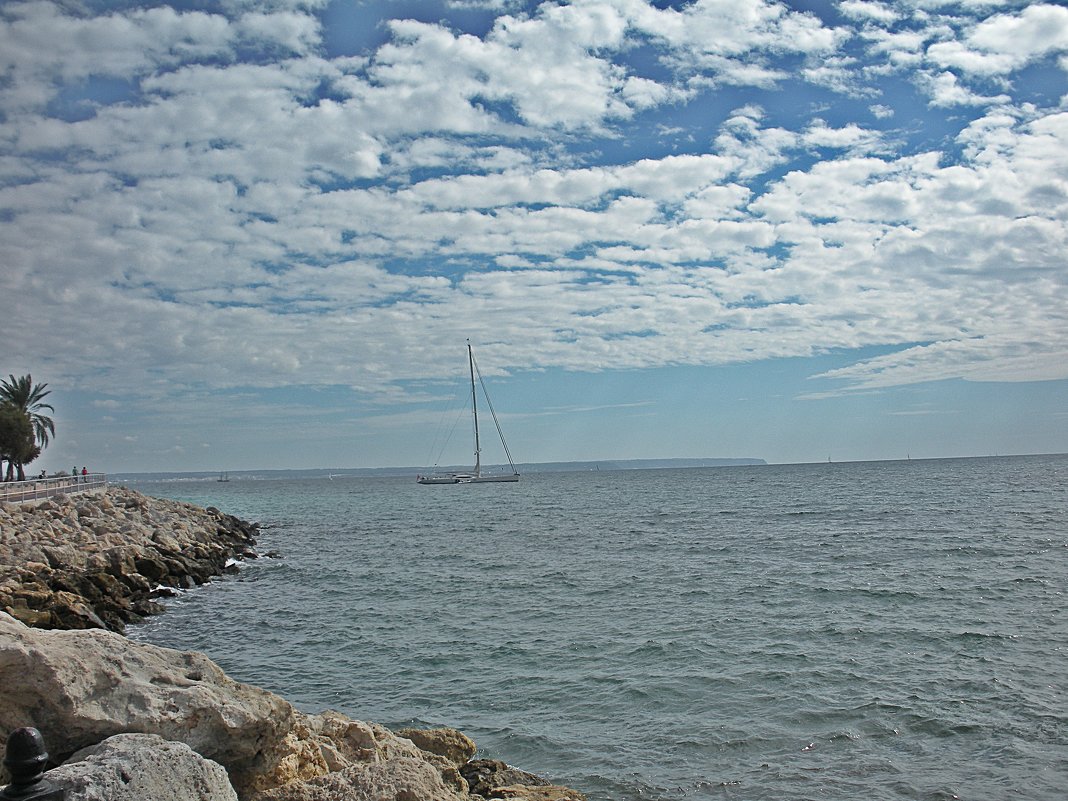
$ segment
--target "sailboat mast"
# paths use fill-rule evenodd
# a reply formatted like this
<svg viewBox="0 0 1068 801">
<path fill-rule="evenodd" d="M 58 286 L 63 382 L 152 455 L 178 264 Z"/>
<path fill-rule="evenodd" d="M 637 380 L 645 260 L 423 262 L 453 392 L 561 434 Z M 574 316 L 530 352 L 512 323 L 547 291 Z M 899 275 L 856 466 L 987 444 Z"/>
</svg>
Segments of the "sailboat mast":
<svg viewBox="0 0 1068 801">
<path fill-rule="evenodd" d="M 472 407 L 474 426 L 475 450 L 475 458 L 474 473 L 476 477 L 481 475 L 480 468 L 480 449 L 477 406 L 477 395 L 475 387 L 475 376 L 473 356 L 470 340 L 467 340 L 467 344 L 469 359 L 469 366 L 471 386 Z"/>
</svg>

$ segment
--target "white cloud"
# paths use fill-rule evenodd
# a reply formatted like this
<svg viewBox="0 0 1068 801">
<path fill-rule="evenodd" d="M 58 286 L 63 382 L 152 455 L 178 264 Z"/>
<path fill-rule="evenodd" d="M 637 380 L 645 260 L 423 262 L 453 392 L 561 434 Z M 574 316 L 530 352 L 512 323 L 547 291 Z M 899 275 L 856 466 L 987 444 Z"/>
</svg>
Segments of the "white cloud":
<svg viewBox="0 0 1068 801">
<path fill-rule="evenodd" d="M 883 3 L 871 2 L 864 0 L 846 0 L 839 5 L 840 12 L 848 17 L 862 21 L 873 21 L 881 24 L 888 25 L 899 19 L 901 15 L 897 10 Z"/>
<path fill-rule="evenodd" d="M 150 73 L 158 66 L 179 64 L 184 60 L 230 55 L 234 33 L 225 17 L 199 12 L 178 12 L 166 6 L 96 17 L 80 17 L 63 13 L 59 6 L 45 1 L 9 4 L 0 13 L 0 68 L 9 74 L 13 85 L 0 91 L 0 101 L 10 110 L 40 107 L 54 96 L 56 85 L 84 80 L 94 75 L 127 78 Z"/>
<path fill-rule="evenodd" d="M 958 378 L 974 381 L 1027 381 L 1062 379 L 1068 377 L 1068 350 L 1060 343 L 1037 343 L 1010 337 L 949 340 L 911 348 L 812 377 L 845 381 L 855 391 L 899 385 L 906 383 L 920 383 Z"/>
<path fill-rule="evenodd" d="M 967 39 L 970 44 L 987 52 L 1012 54 L 1025 61 L 1048 53 L 1068 51 L 1068 10 L 1062 6 L 1043 4 L 1027 5 L 1018 15 L 998 15 L 982 21 L 968 34 Z"/>
<path fill-rule="evenodd" d="M 985 96 L 977 93 L 961 83 L 957 76 L 951 72 L 942 72 L 937 74 L 927 73 L 918 73 L 915 80 L 918 86 L 924 89 L 930 97 L 929 104 L 933 107 L 976 106 L 985 106 L 993 104 L 1010 102 L 1011 98 L 1007 95 Z"/>
<path fill-rule="evenodd" d="M 630 108 L 620 96 L 627 79 L 625 73 L 608 60 L 591 54 L 591 48 L 619 46 L 623 27 L 608 14 L 583 15 L 562 9 L 532 20 L 501 18 L 485 41 L 469 35 L 458 36 L 437 26 L 411 21 L 398 21 L 390 25 L 396 40 L 379 50 L 370 74 L 373 82 L 414 98 L 435 94 L 450 96 L 463 105 L 485 101 L 509 103 L 524 122 L 537 126 L 559 125 L 570 128 L 597 126 L 606 118 L 630 115 Z"/>
<path fill-rule="evenodd" d="M 939 42 L 928 47 L 928 57 L 940 67 L 957 69 L 963 72 L 983 76 L 1004 75 L 1048 54 L 1068 51 L 1068 9 L 1058 6 L 1040 4 L 1027 6 L 1017 14 L 1001 14 L 986 19 L 974 26 L 962 40 Z"/>
<path fill-rule="evenodd" d="M 823 121 L 817 119 L 804 131 L 800 139 L 802 145 L 810 147 L 821 147 L 842 149 L 855 153 L 862 153 L 875 151 L 882 148 L 881 135 L 877 132 L 867 130 L 855 124 L 850 124 L 840 128 L 832 128 Z"/>
<path fill-rule="evenodd" d="M 313 54 L 320 41 L 320 27 L 317 19 L 309 15 L 289 12 L 277 12 L 273 13 L 249 13 L 241 16 L 235 23 L 235 30 L 242 40 L 260 45 L 275 46 L 280 47 L 289 54 Z"/>
</svg>

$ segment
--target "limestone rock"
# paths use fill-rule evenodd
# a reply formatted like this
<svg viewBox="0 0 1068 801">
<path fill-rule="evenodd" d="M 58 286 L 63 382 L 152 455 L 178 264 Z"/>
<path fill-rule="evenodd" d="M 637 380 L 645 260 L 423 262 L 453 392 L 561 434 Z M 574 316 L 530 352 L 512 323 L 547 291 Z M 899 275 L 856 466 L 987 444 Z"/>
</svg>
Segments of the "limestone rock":
<svg viewBox="0 0 1068 801">
<path fill-rule="evenodd" d="M 551 786 L 550 782 L 542 778 L 510 766 L 499 760 L 482 759 L 470 761 L 459 770 L 469 784 L 470 792 L 486 797 L 490 797 L 491 792 L 498 788 L 517 785 L 526 787 Z"/>
<path fill-rule="evenodd" d="M 396 732 L 399 736 L 409 739 L 418 747 L 424 751 L 441 756 L 457 766 L 463 766 L 474 757 L 476 750 L 476 745 L 469 737 L 455 729 L 446 727 L 433 729 L 416 729 L 410 728 L 402 729 Z"/>
<path fill-rule="evenodd" d="M 524 785 L 509 785 L 495 788 L 489 791 L 488 799 L 509 799 L 509 801 L 587 801 L 585 795 L 573 789 L 557 785 L 536 786 Z"/>
<path fill-rule="evenodd" d="M 303 783 L 294 783 L 259 794 L 254 801 L 469 801 L 469 799 L 446 786 L 437 770 L 427 762 L 416 757 L 398 756 L 386 761 L 352 765 L 340 771 Z"/>
<path fill-rule="evenodd" d="M 122 734 L 111 737 L 99 744 L 78 752 L 66 763 L 48 773 L 46 778 L 55 785 L 66 788 L 65 801 L 146 801 L 153 799 L 172 801 L 239 801 L 222 766 L 201 756 L 186 745 L 165 740 L 157 735 L 135 734 Z"/>
</svg>

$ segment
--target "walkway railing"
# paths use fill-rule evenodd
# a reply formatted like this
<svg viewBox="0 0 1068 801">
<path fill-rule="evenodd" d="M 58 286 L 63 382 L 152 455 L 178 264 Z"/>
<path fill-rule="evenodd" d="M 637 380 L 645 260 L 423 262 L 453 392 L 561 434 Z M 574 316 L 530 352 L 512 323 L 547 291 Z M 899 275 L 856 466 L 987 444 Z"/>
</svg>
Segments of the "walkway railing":
<svg viewBox="0 0 1068 801">
<path fill-rule="evenodd" d="M 98 491 L 107 487 L 107 477 L 105 473 L 90 473 L 85 475 L 30 479 L 24 481 L 0 482 L 0 502 L 8 502 L 17 503 L 40 500 L 63 494 L 69 494 L 90 491 Z"/>
</svg>

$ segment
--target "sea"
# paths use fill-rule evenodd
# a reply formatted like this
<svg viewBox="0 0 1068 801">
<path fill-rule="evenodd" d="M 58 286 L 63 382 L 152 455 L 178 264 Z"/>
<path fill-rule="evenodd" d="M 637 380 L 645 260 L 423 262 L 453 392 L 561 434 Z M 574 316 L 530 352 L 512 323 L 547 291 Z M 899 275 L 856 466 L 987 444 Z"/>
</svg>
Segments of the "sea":
<svg viewBox="0 0 1068 801">
<path fill-rule="evenodd" d="M 422 486 L 411 477 L 329 477 L 273 480 L 133 481 L 127 485 L 147 494 L 210 505 L 261 524 L 258 560 L 169 602 L 165 613 L 127 630 L 134 640 L 205 652 L 236 679 L 277 692 L 308 713 L 330 709 L 387 726 L 454 727 L 474 738 L 481 757 L 498 759 L 586 793 L 592 801 L 684 801 L 690 799 L 932 799 L 1062 801 L 1068 792 L 1068 455 L 674 469 L 529 473 L 517 484 Z"/>
</svg>

